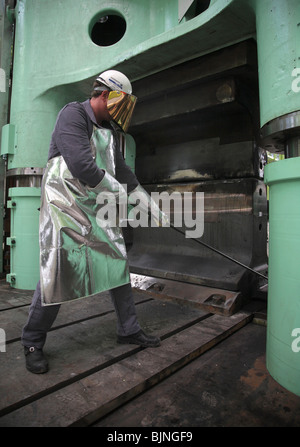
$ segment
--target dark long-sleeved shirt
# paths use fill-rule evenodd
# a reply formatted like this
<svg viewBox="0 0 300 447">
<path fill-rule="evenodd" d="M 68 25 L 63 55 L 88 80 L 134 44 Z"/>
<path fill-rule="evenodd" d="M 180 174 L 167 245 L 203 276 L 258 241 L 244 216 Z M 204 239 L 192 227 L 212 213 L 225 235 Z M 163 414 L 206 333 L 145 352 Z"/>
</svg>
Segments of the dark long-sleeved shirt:
<svg viewBox="0 0 300 447">
<path fill-rule="evenodd" d="M 93 132 L 93 125 L 99 126 L 96 120 L 89 99 L 82 103 L 78 102 L 73 102 L 66 105 L 59 113 L 51 139 L 48 157 L 50 159 L 56 156 L 62 155 L 72 175 L 88 186 L 95 187 L 102 179 L 104 174 L 102 169 L 99 168 L 93 158 L 90 143 L 90 139 Z M 135 175 L 132 171 L 126 164 L 120 150 L 116 149 L 116 179 L 122 184 L 126 184 L 128 192 L 131 192 L 139 183 Z"/>
</svg>

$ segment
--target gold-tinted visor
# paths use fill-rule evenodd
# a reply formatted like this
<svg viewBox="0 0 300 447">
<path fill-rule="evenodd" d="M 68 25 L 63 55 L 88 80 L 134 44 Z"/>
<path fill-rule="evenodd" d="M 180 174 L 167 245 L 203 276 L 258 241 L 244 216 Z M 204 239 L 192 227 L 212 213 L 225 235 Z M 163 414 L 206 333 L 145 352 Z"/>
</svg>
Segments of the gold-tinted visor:
<svg viewBox="0 0 300 447">
<path fill-rule="evenodd" d="M 133 112 L 137 99 L 135 96 L 121 91 L 110 91 L 107 103 L 107 107 L 112 120 L 125 132 L 128 130 Z"/>
</svg>

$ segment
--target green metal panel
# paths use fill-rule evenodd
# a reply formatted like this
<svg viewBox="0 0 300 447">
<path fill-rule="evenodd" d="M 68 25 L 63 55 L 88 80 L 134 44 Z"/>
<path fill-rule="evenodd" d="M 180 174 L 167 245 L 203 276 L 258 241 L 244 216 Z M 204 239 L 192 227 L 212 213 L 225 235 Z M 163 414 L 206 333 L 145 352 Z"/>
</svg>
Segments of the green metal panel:
<svg viewBox="0 0 300 447">
<path fill-rule="evenodd" d="M 13 90 L 11 108 L 11 122 L 17 126 L 18 144 L 14 157 L 9 157 L 8 169 L 29 166 L 41 167 L 45 165 L 50 137 L 58 110 L 66 103 L 73 100 L 85 99 L 89 96 L 92 79 L 100 72 L 120 62 L 126 50 L 137 45 L 141 41 L 146 41 L 154 35 L 158 35 L 175 26 L 177 22 L 177 5 L 175 11 L 168 0 L 157 1 L 155 9 L 149 0 L 139 1 L 107 1 L 89 0 L 89 2 L 68 0 L 56 2 L 51 1 L 19 0 L 15 11 L 16 29 Z M 93 42 L 90 35 L 92 28 L 99 18 L 108 15 L 120 15 L 126 22 L 126 34 L 118 46 L 101 47 Z"/>
<path fill-rule="evenodd" d="M 2 127 L 1 144 L 1 156 L 5 156 L 9 154 L 11 155 L 15 153 L 16 139 L 16 132 L 15 125 L 11 124 L 7 124 Z"/>
<path fill-rule="evenodd" d="M 32 187 L 14 188 L 9 189 L 10 200 L 7 205 L 11 210 L 11 234 L 7 241 L 11 248 L 11 264 L 12 268 L 10 274 L 7 275 L 7 280 L 13 287 L 30 290 L 35 289 L 39 276 L 39 248 L 38 231 L 39 213 L 38 209 L 40 205 L 40 188 Z"/>
<path fill-rule="evenodd" d="M 265 168 L 265 182 L 269 185 L 270 193 L 270 224 L 269 261 L 269 286 L 267 340 L 267 367 L 272 376 L 283 386 L 294 393 L 300 396 L 300 345 L 295 337 L 300 335 L 300 261 L 299 257 L 300 249 L 300 237 L 299 233 L 300 225 L 300 158 L 294 158 L 271 163 Z"/>
<path fill-rule="evenodd" d="M 81 1 L 67 0 L 54 2 L 50 0 L 19 0 L 15 9 L 16 33 L 14 56 L 14 76 L 11 109 L 11 123 L 16 125 L 18 143 L 15 155 L 8 158 L 8 169 L 33 166 L 44 167 L 50 138 L 58 110 L 68 101 L 81 100 L 88 97 L 92 80 L 99 72 L 112 67 L 121 69 L 133 80 L 143 77 L 151 73 L 184 61 L 237 41 L 242 40 L 255 32 L 255 21 L 252 12 L 238 1 L 220 0 L 212 1 L 210 7 L 202 14 L 182 23 L 178 23 L 178 2 L 166 0 L 119 0 L 111 1 L 97 0 Z M 103 46 L 94 43 L 91 38 L 91 31 L 99 18 L 116 14 L 126 22 L 126 30 L 124 36 L 113 45 Z"/>
</svg>

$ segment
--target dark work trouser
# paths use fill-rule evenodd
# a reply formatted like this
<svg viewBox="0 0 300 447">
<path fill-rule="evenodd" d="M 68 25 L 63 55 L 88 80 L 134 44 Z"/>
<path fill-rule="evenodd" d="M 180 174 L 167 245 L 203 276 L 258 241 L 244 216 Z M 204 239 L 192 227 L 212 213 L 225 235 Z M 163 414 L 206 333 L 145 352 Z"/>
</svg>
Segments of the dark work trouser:
<svg viewBox="0 0 300 447">
<path fill-rule="evenodd" d="M 42 306 L 41 301 L 41 297 L 40 282 L 38 282 L 30 308 L 27 322 L 23 329 L 22 336 L 22 345 L 29 347 L 33 346 L 42 349 L 45 343 L 48 331 L 50 330 L 56 318 L 61 304 L 55 305 Z M 110 292 L 111 298 L 115 308 L 117 316 L 117 331 L 118 335 L 125 336 L 138 332 L 140 328 L 137 318 L 131 285 L 130 283 L 111 290 Z"/>
</svg>

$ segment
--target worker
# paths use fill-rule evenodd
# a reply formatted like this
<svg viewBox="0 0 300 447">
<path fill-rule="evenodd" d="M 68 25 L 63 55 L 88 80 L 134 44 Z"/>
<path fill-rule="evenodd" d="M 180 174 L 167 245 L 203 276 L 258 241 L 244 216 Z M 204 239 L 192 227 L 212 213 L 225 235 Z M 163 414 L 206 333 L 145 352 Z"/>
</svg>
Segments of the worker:
<svg viewBox="0 0 300 447">
<path fill-rule="evenodd" d="M 143 191 L 147 206 L 151 204 L 151 198 L 142 188 L 133 172 L 126 164 L 120 150 L 120 136 L 127 131 L 136 101 L 129 79 L 121 72 L 114 70 L 107 70 L 96 78 L 90 98 L 83 102 L 73 102 L 68 104 L 59 112 L 51 139 L 47 164 L 43 178 L 40 214 L 40 280 L 37 285 L 30 308 L 27 322 L 23 329 L 22 336 L 27 369 L 33 373 L 46 373 L 49 367 L 43 349 L 48 332 L 52 326 L 62 303 L 93 295 L 109 289 L 117 317 L 117 342 L 122 343 L 130 343 L 145 347 L 159 347 L 161 342 L 158 337 L 145 334 L 138 322 L 130 280 L 126 249 L 120 225 L 111 226 L 99 224 L 98 218 L 101 194 L 117 198 L 123 192 Z M 159 219 L 167 217 L 161 212 Z"/>
</svg>

